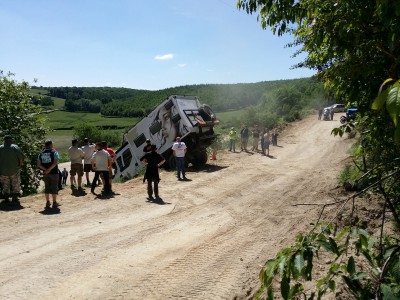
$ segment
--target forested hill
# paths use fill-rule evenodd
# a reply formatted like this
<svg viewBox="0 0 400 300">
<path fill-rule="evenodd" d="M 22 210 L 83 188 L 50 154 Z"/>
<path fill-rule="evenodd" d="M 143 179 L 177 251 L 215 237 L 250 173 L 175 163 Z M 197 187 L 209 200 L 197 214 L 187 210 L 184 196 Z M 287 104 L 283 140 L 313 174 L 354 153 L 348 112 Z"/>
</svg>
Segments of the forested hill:
<svg viewBox="0 0 400 300">
<path fill-rule="evenodd" d="M 208 104 L 217 112 L 235 110 L 260 103 L 267 95 L 275 93 L 280 90 L 288 90 L 304 96 L 312 97 L 317 94 L 321 95 L 323 89 L 322 84 L 318 82 L 313 78 L 303 78 L 301 79 L 269 81 L 254 83 L 226 84 L 209 84 L 191 85 L 169 88 L 155 91 L 131 89 L 127 88 L 97 87 L 31 87 L 34 89 L 44 89 L 48 90 L 48 96 L 65 99 L 65 109 L 68 111 L 78 111 L 101 112 L 102 115 L 109 116 L 118 116 L 141 117 L 145 115 L 166 98 L 171 95 L 193 95 L 198 96 L 200 102 Z"/>
</svg>

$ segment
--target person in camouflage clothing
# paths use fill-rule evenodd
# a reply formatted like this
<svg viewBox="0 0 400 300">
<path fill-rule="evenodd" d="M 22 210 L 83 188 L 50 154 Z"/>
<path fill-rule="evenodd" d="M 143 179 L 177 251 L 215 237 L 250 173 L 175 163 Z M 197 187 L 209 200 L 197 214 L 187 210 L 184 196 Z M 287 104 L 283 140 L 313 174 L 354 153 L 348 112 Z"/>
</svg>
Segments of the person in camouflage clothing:
<svg viewBox="0 0 400 300">
<path fill-rule="evenodd" d="M 2 187 L 2 191 L 5 201 L 9 202 L 9 197 L 12 196 L 13 202 L 19 202 L 20 190 L 21 192 L 20 170 L 23 162 L 24 156 L 22 152 L 18 146 L 13 143 L 13 137 L 7 134 L 4 139 L 4 144 L 0 145 L 0 182 Z"/>
</svg>

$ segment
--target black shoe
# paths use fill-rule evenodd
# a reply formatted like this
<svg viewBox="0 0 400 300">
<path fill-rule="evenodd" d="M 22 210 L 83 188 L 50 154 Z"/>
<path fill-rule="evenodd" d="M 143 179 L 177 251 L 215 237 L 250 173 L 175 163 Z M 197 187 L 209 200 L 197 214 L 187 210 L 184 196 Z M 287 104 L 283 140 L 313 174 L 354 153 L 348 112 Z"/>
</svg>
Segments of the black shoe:
<svg viewBox="0 0 400 300">
<path fill-rule="evenodd" d="M 55 209 L 59 207 L 60 206 L 61 206 L 58 202 L 54 201 L 53 200 L 52 207 L 54 209 Z"/>
<path fill-rule="evenodd" d="M 45 209 L 50 209 L 51 208 L 51 204 L 50 201 L 47 201 L 45 207 Z"/>
</svg>

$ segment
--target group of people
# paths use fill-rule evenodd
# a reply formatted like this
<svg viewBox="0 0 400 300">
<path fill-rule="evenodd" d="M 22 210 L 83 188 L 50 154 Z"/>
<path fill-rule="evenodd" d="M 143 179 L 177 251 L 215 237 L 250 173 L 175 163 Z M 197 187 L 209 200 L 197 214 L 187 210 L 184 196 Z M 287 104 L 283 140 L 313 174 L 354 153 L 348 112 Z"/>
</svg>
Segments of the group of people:
<svg viewBox="0 0 400 300">
<path fill-rule="evenodd" d="M 95 189 L 101 177 L 104 187 L 103 194 L 112 194 L 112 166 L 116 158 L 114 150 L 110 148 L 105 141 L 94 144 L 90 143 L 88 138 L 84 138 L 84 145 L 80 147 L 77 139 L 73 139 L 71 147 L 67 150 L 71 163 L 71 168 L 69 173 L 71 188 L 73 190 L 83 191 L 82 182 L 82 178 L 85 172 L 86 176 L 87 186 L 91 187 L 91 193 L 95 195 Z M 59 155 L 51 140 L 46 140 L 44 148 L 38 156 L 37 163 L 37 167 L 43 171 L 43 179 L 45 187 L 44 191 L 45 193 L 46 204 L 45 208 L 57 208 L 59 205 L 57 201 L 59 174 L 58 165 Z M 95 172 L 94 178 L 91 183 L 89 177 L 89 172 Z M 66 183 L 66 170 L 65 167 L 62 173 L 62 177 L 65 178 L 64 183 Z M 50 203 L 50 194 L 52 199 L 52 203 Z"/>
<path fill-rule="evenodd" d="M 258 125 L 255 125 L 252 131 L 249 130 L 246 124 L 243 124 L 240 132 L 241 150 L 248 152 L 248 145 L 250 132 L 252 136 L 252 146 L 251 151 L 259 152 L 258 147 L 260 143 L 261 147 L 261 154 L 269 157 L 269 148 L 270 144 L 277 147 L 278 139 L 278 132 L 277 128 L 272 129 L 271 131 L 267 128 L 265 128 L 261 131 L 258 127 Z M 232 127 L 229 133 L 229 151 L 236 152 L 235 147 L 236 142 L 237 138 L 237 133 L 234 127 Z"/>
<path fill-rule="evenodd" d="M 86 186 L 91 187 L 91 193 L 95 194 L 95 188 L 102 182 L 104 188 L 101 193 L 108 194 L 112 194 L 112 171 L 116 158 L 115 152 L 107 146 L 107 142 L 99 142 L 95 144 L 90 143 L 89 139 L 85 138 L 81 148 L 77 139 L 73 139 L 68 151 L 71 165 L 69 173 L 65 168 L 61 171 L 59 168 L 59 152 L 55 149 L 52 140 L 46 140 L 43 148 L 37 157 L 37 168 L 42 170 L 42 179 L 44 183 L 44 191 L 46 203 L 45 209 L 51 208 L 56 209 L 60 205 L 57 199 L 58 192 L 62 184 L 67 185 L 68 174 L 70 178 L 70 186 L 73 191 L 83 191 L 83 175 L 86 174 Z M 24 155 L 20 148 L 15 144 L 12 136 L 8 135 L 4 137 L 4 143 L 0 145 L 0 181 L 3 197 L 7 203 L 11 201 L 20 204 L 19 199 L 21 192 L 20 170 L 23 164 Z M 145 179 L 148 183 L 147 191 L 149 198 L 159 197 L 158 184 L 160 180 L 158 169 L 166 161 L 161 155 L 157 153 L 157 147 L 152 145 L 148 139 L 143 150 L 144 154 L 140 160 L 146 165 Z M 178 180 L 187 180 L 185 166 L 185 156 L 187 152 L 187 146 L 178 136 L 171 149 L 175 158 Z M 95 172 L 94 178 L 90 182 L 89 172 Z"/>
<path fill-rule="evenodd" d="M 333 108 L 320 108 L 318 111 L 318 120 L 321 120 L 324 114 L 324 121 L 325 119 L 329 120 L 329 116 L 331 121 L 333 120 L 333 117 L 335 112 Z"/>
<path fill-rule="evenodd" d="M 144 155 L 139 159 L 146 167 L 146 169 L 143 181 L 144 183 L 147 179 L 147 187 L 148 199 L 150 200 L 154 199 L 153 196 L 153 192 L 156 199 L 159 199 L 159 192 L 158 185 L 160 180 L 159 173 L 159 169 L 165 162 L 165 158 L 161 154 L 157 153 L 157 149 L 156 145 L 152 145 L 149 139 L 147 139 L 146 144 L 143 149 Z M 176 167 L 177 171 L 177 176 L 178 180 L 188 180 L 186 176 L 185 161 L 185 156 L 187 152 L 187 147 L 185 143 L 181 140 L 181 137 L 176 137 L 176 140 L 171 149 L 175 158 Z"/>
<path fill-rule="evenodd" d="M 91 192 L 94 193 L 94 189 L 99 176 L 103 176 L 104 190 L 105 193 L 111 193 L 111 180 L 110 176 L 112 163 L 115 156 L 114 150 L 108 148 L 106 142 L 97 143 L 96 145 L 90 144 L 88 139 L 85 139 L 85 144 L 80 148 L 76 139 L 72 140 L 72 146 L 68 149 L 68 153 L 71 160 L 70 181 L 72 190 L 83 190 L 82 185 L 82 175 L 86 173 L 87 186 L 91 186 Z M 19 203 L 19 198 L 21 191 L 20 174 L 20 170 L 23 163 L 24 155 L 17 145 L 13 143 L 13 138 L 7 134 L 4 140 L 4 144 L 0 145 L 0 180 L 3 196 L 7 203 L 12 196 L 12 202 Z M 46 140 L 43 149 L 39 154 L 37 158 L 37 168 L 42 170 L 42 179 L 44 183 L 44 189 L 46 204 L 45 208 L 58 208 L 57 196 L 61 183 L 66 184 L 66 180 L 69 172 L 65 169 L 61 172 L 58 167 L 59 155 L 58 151 L 55 149 L 51 140 Z M 90 184 L 89 175 L 91 171 L 95 171 L 95 179 Z"/>
</svg>

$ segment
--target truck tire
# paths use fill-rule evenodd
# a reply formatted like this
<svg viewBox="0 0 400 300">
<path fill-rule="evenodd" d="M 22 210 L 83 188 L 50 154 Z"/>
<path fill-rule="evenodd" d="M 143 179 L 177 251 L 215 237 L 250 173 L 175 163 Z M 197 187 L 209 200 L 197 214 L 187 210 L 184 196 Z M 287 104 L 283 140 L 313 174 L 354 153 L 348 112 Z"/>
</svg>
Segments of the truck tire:
<svg viewBox="0 0 400 300">
<path fill-rule="evenodd" d="M 206 150 L 201 151 L 195 153 L 193 161 L 192 163 L 196 166 L 200 166 L 206 164 L 208 159 L 208 154 Z"/>
<path fill-rule="evenodd" d="M 207 104 L 202 104 L 199 108 L 199 112 L 204 121 L 212 121 L 216 120 L 216 116 L 215 114 L 210 107 L 211 106 L 205 105 Z"/>
</svg>

